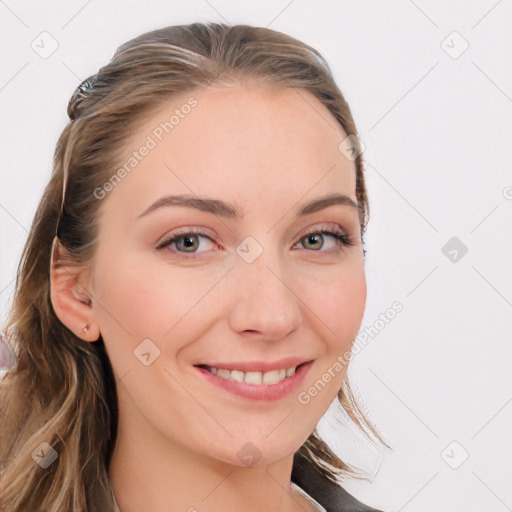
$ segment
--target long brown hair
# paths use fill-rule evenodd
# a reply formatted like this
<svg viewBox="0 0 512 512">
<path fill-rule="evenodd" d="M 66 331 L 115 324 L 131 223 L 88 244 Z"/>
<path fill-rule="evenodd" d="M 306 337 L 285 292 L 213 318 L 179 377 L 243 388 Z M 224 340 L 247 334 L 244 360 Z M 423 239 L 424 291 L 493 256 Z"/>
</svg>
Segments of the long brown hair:
<svg viewBox="0 0 512 512">
<path fill-rule="evenodd" d="M 108 64 L 80 85 L 69 100 L 68 111 L 69 120 L 56 145 L 51 178 L 38 207 L 18 268 L 13 304 L 4 331 L 15 347 L 18 358 L 18 367 L 5 375 L 0 384 L 1 412 L 0 468 L 2 480 L 0 505 L 3 512 L 36 511 L 114 511 L 114 504 L 107 469 L 115 441 L 117 424 L 117 404 L 115 380 L 102 338 L 92 343 L 83 342 L 59 321 L 51 305 L 49 273 L 54 236 L 80 266 L 91 262 L 97 241 L 97 217 L 100 203 L 93 192 L 107 183 L 121 163 L 120 156 L 127 139 L 145 119 L 148 113 L 173 96 L 205 88 L 216 83 L 240 84 L 246 83 L 308 91 L 326 106 L 347 134 L 355 136 L 356 197 L 359 205 L 361 233 L 365 230 L 370 215 L 363 171 L 363 156 L 359 151 L 356 128 L 348 105 L 334 81 L 328 65 L 318 51 L 294 38 L 266 28 L 212 23 L 195 23 L 189 25 L 173 26 L 144 34 L 120 46 Z M 352 473 L 352 468 L 337 457 L 315 430 L 295 455 L 292 479 L 313 495 L 323 490 L 308 489 L 305 475 L 313 471 L 326 486 L 337 481 L 336 476 Z M 359 428 L 388 446 L 360 410 L 346 379 L 338 395 L 341 404 Z M 41 443 L 48 443 L 59 457 L 46 469 L 34 462 L 33 452 L 41 448 Z"/>
</svg>

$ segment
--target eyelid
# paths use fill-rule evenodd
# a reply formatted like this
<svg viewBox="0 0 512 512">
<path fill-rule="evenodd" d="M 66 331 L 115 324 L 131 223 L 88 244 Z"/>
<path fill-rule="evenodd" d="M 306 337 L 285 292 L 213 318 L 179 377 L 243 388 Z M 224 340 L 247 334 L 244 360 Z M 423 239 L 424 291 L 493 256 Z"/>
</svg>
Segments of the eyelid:
<svg viewBox="0 0 512 512">
<path fill-rule="evenodd" d="M 301 238 L 310 233 L 315 233 L 320 231 L 324 229 L 331 230 L 337 230 L 348 236 L 348 232 L 344 228 L 338 224 L 333 222 L 323 222 L 325 223 L 315 224 L 310 228 L 306 228 L 306 231 L 301 231 L 301 235 L 299 235 Z"/>
<path fill-rule="evenodd" d="M 189 234 L 195 234 L 206 238 L 215 244 L 219 245 L 215 235 L 211 235 L 210 230 L 201 226 L 183 226 L 173 231 L 169 234 L 163 236 L 156 244 L 155 249 L 162 249 L 174 243 L 173 239 Z M 354 241 L 347 230 L 337 223 L 333 222 L 323 222 L 312 226 L 301 231 L 292 247 L 294 247 L 300 243 L 302 239 L 311 234 L 321 233 L 323 230 L 328 231 L 332 231 L 345 237 L 350 242 Z M 203 252 L 189 253 L 178 251 L 181 254 L 189 254 L 188 259 L 196 257 Z M 332 237 L 335 235 L 330 235 L 327 232 L 327 235 Z M 320 252 L 330 252 L 328 251 L 317 251 Z"/>
<path fill-rule="evenodd" d="M 340 225 L 336 223 L 322 223 L 319 225 L 315 225 L 303 231 L 294 244 L 293 247 L 295 247 L 301 243 L 301 241 L 310 235 L 317 234 L 326 235 L 335 240 L 337 246 L 336 251 L 338 251 L 352 247 L 357 244 L 357 239 L 352 237 L 349 231 L 348 231 Z M 311 252 L 329 253 L 332 251 L 312 251 Z"/>
<path fill-rule="evenodd" d="M 213 242 L 215 242 L 216 236 L 212 234 L 210 230 L 201 226 L 184 226 L 175 229 L 159 238 L 155 245 L 156 249 L 163 245 L 171 239 L 178 236 L 182 235 L 191 234 L 195 234 L 203 236 L 210 239 Z"/>
</svg>

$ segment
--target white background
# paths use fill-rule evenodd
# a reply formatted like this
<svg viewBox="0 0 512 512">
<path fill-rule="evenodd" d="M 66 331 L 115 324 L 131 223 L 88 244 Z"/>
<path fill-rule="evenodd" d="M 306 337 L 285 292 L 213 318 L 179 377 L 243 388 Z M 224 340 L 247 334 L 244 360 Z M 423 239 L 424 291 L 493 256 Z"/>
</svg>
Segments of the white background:
<svg viewBox="0 0 512 512">
<path fill-rule="evenodd" d="M 349 374 L 361 403 L 394 450 L 384 452 L 376 478 L 344 480 L 345 487 L 362 501 L 387 511 L 512 511 L 512 388 L 511 384 L 512 262 L 512 143 L 512 5 L 510 0 L 452 1 L 281 1 L 237 2 L 225 0 L 180 1 L 1 1 L 0 6 L 1 73 L 0 78 L 1 159 L 0 190 L 0 306 L 3 319 L 12 295 L 16 265 L 39 198 L 49 178 L 54 145 L 67 120 L 66 105 L 77 85 L 108 61 L 117 45 L 143 32 L 168 25 L 201 21 L 221 21 L 264 26 L 290 34 L 314 46 L 326 57 L 351 108 L 364 145 L 371 214 L 367 237 L 368 303 L 361 331 L 373 325 L 398 300 L 404 309 L 375 334 L 352 361 Z M 329 417 L 320 424 L 336 451 L 349 457 L 350 438 L 327 432 Z M 447 257 L 441 249 L 455 236 L 460 248 Z M 39 53 L 58 43 L 56 51 L 44 60 Z M 360 449 L 353 460 L 364 465 L 364 449 Z M 373 473 L 380 460 L 370 457 L 369 474 Z M 462 258 L 461 243 L 468 249 Z"/>
</svg>

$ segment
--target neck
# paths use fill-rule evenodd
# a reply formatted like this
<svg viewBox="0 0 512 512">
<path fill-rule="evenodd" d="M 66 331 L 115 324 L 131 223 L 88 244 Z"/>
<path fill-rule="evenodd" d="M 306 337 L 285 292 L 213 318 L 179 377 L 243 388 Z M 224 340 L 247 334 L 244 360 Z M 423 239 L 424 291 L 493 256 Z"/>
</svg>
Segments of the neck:
<svg viewBox="0 0 512 512">
<path fill-rule="evenodd" d="M 180 444 L 173 443 L 156 432 L 150 437 L 133 423 L 129 426 L 120 416 L 116 443 L 109 467 L 109 476 L 121 512 L 167 512 L 171 511 L 232 512 L 258 512 L 262 510 L 286 512 L 308 511 L 303 498 L 291 489 L 291 474 L 293 462 L 293 453 L 269 465 L 248 467 L 237 466 L 194 452 Z"/>
</svg>

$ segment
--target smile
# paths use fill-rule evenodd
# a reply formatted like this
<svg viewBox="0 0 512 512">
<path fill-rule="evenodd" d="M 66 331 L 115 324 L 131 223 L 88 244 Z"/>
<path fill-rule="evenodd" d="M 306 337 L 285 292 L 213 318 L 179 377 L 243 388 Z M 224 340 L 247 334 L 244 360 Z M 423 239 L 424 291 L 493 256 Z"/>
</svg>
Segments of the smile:
<svg viewBox="0 0 512 512">
<path fill-rule="evenodd" d="M 296 365 L 280 368 L 276 368 L 265 371 L 257 371 L 253 369 L 244 371 L 235 367 L 230 369 L 201 364 L 195 366 L 202 376 L 210 384 L 224 392 L 253 400 L 272 401 L 278 400 L 288 396 L 296 390 L 305 377 L 314 362 L 310 360 Z"/>
<path fill-rule="evenodd" d="M 229 379 L 238 382 L 244 382 L 251 385 L 271 385 L 276 384 L 295 374 L 297 366 L 293 366 L 289 368 L 285 369 L 274 370 L 266 372 L 256 371 L 249 371 L 245 372 L 240 370 L 232 370 L 221 368 L 219 369 L 205 365 L 203 367 L 213 374 L 225 379 Z"/>
</svg>

